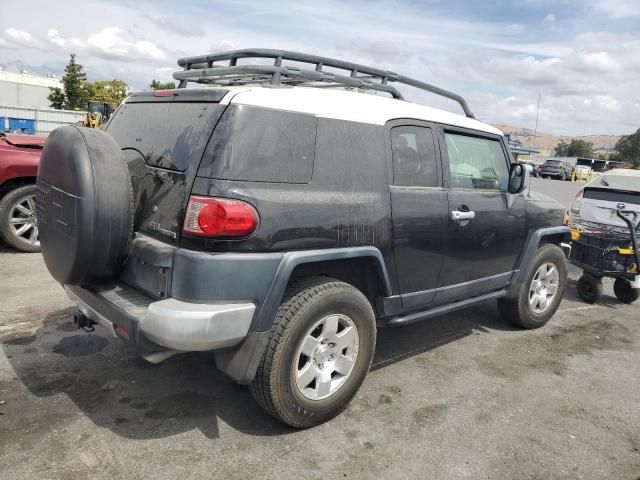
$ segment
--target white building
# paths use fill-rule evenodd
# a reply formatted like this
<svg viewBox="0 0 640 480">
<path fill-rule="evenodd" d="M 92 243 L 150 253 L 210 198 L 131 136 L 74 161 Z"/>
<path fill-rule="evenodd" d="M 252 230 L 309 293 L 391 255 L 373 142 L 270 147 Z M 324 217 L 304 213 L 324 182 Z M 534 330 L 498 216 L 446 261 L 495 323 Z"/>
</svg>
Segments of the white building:
<svg viewBox="0 0 640 480">
<path fill-rule="evenodd" d="M 58 78 L 38 76 L 25 73 L 18 73 L 6 71 L 0 71 L 0 105 L 17 107 L 40 108 L 50 108 L 50 103 L 47 98 L 50 93 L 49 88 L 57 87 L 62 89 L 62 83 Z"/>
<path fill-rule="evenodd" d="M 62 82 L 54 77 L 46 77 L 6 71 L 0 71 L 0 131 L 10 131 L 44 135 L 61 125 L 82 121 L 85 112 L 75 111 L 57 110 L 51 109 L 49 99 L 50 89 L 55 87 L 62 88 Z"/>
</svg>

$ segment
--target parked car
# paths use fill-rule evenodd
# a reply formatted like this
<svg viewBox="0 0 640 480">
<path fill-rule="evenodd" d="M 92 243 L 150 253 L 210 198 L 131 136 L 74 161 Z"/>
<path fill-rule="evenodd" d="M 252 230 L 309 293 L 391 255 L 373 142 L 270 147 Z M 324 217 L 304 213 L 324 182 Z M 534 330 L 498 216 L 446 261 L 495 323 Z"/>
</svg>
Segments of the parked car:
<svg viewBox="0 0 640 480">
<path fill-rule="evenodd" d="M 28 135 L 7 135 L 0 133 L 0 238 L 9 245 L 24 252 L 36 252 L 40 251 L 38 228 L 36 223 L 35 200 L 35 183 L 39 161 L 45 138 Z"/>
<path fill-rule="evenodd" d="M 572 261 L 585 270 L 578 282 L 578 292 L 583 300 L 593 303 L 599 300 L 603 293 L 602 276 L 615 278 L 614 293 L 622 302 L 631 303 L 640 298 L 640 288 L 639 261 L 636 245 L 640 223 L 640 170 L 613 169 L 590 182 L 578 192 L 570 209 L 569 223 L 574 232 L 574 246 L 579 247 L 572 250 Z"/>
<path fill-rule="evenodd" d="M 474 119 L 463 97 L 387 71 L 327 58 L 276 50 L 245 50 L 179 60 L 185 70 L 174 75 L 181 83 L 177 90 L 136 93 L 128 98 L 103 131 L 70 126 L 56 129 L 47 140 L 38 176 L 38 215 L 44 259 L 50 272 L 79 307 L 74 321 L 85 329 L 99 323 L 113 335 L 131 342 L 146 360 L 157 363 L 181 351 L 214 351 L 217 367 L 239 384 L 247 384 L 257 403 L 279 420 L 297 428 L 311 427 L 338 415 L 355 395 L 371 365 L 376 343 L 376 327 L 402 326 L 496 298 L 500 313 L 510 322 L 528 329 L 544 326 L 558 308 L 566 283 L 566 257 L 561 246 L 570 229 L 562 226 L 563 206 L 540 194 L 524 195 L 530 170 L 522 165 L 510 165 L 509 150 L 499 129 Z M 466 117 L 401 100 L 398 92 L 387 79 L 435 92 L 461 103 Z M 387 92 L 395 98 L 313 86 L 320 82 Z M 216 88 L 183 88 L 189 82 L 216 83 Z M 349 69 L 350 76 L 323 72 L 325 67 Z M 222 68 L 209 68 L 222 61 L 230 63 Z M 295 60 L 295 70 L 283 65 Z"/>
<path fill-rule="evenodd" d="M 542 166 L 540 170 L 540 174 L 542 178 L 556 178 L 564 181 L 572 179 L 572 174 L 575 166 L 569 161 L 558 159 L 548 159 Z"/>
</svg>

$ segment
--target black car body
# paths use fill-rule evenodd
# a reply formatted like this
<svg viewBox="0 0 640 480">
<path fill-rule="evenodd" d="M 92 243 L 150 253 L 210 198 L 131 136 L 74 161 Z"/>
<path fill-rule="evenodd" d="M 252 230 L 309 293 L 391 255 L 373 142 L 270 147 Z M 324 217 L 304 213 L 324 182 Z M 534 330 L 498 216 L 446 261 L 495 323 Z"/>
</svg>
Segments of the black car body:
<svg viewBox="0 0 640 480">
<path fill-rule="evenodd" d="M 312 354 L 297 353 L 318 368 L 347 358 L 363 380 L 369 363 L 353 359 L 372 354 L 375 339 L 368 327 L 404 325 L 497 297 L 504 315 L 528 328 L 544 325 L 557 306 L 565 283 L 564 257 L 559 247 L 569 230 L 561 226 L 563 208 L 543 195 L 524 195 L 528 170 L 520 165 L 511 167 L 508 148 L 499 130 L 476 120 L 401 101 L 361 93 L 302 87 L 246 87 L 192 89 L 134 94 L 113 114 L 102 139 L 77 129 L 55 132 L 47 145 L 39 180 L 39 201 L 45 259 L 50 270 L 79 306 L 78 324 L 101 323 L 115 335 L 131 341 L 146 359 L 156 362 L 182 351 L 215 350 L 217 367 L 241 384 L 250 384 L 259 403 L 278 418 L 294 426 L 311 426 L 340 412 L 359 385 L 338 366 L 327 381 L 339 389 L 325 397 L 315 378 L 294 394 L 277 362 L 293 352 L 280 344 L 298 332 L 299 317 L 327 302 L 325 295 L 336 295 L 330 306 L 346 303 L 333 332 L 325 344 L 321 333 L 306 332 L 308 342 L 318 341 Z M 133 193 L 125 188 L 126 179 L 107 185 L 98 181 L 92 195 L 104 208 L 85 207 L 70 190 L 79 187 L 46 168 L 48 157 L 57 158 L 81 137 L 95 151 L 121 152 Z M 121 211 L 104 220 L 111 225 L 100 239 L 89 228 L 74 251 L 56 225 L 71 225 L 72 220 L 51 221 L 62 213 L 54 207 L 67 201 L 74 206 L 76 226 L 85 213 L 94 220 L 104 210 Z M 109 273 L 78 261 L 88 245 L 106 246 L 106 239 L 114 239 Z M 556 265 L 554 291 L 544 298 L 541 265 Z M 536 294 L 550 305 L 534 315 L 513 310 L 530 304 Z M 355 327 L 357 341 L 334 353 L 335 347 Z M 102 254 L 97 247 L 85 256 L 94 260 Z M 130 228 L 130 234 L 111 237 L 113 231 Z M 289 394 L 296 397 L 287 404 L 277 403 Z M 343 383 L 350 396 L 339 397 Z M 531 281 L 541 288 L 530 294 Z M 87 162 L 83 149 L 77 162 Z"/>
</svg>

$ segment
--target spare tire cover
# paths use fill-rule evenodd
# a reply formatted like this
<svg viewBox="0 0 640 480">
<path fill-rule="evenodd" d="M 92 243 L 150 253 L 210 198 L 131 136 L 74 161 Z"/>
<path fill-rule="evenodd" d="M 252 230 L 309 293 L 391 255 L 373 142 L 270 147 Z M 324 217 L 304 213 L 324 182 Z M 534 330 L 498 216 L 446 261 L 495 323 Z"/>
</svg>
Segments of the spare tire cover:
<svg viewBox="0 0 640 480">
<path fill-rule="evenodd" d="M 133 196 L 131 180 L 121 149 L 112 137 L 104 131 L 69 125 L 54 130 L 47 139 L 40 159 L 37 182 L 37 218 L 43 257 L 50 273 L 60 284 L 83 285 L 101 282 L 115 275 L 126 257 L 133 231 Z"/>
</svg>

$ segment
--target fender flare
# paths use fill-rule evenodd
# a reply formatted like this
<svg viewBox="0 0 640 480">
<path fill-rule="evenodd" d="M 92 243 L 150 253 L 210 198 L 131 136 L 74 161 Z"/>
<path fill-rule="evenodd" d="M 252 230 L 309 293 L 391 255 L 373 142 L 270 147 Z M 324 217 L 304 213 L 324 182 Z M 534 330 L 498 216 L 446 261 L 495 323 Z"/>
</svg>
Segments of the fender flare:
<svg viewBox="0 0 640 480">
<path fill-rule="evenodd" d="M 216 364 L 218 368 L 236 382 L 240 384 L 246 385 L 252 382 L 269 340 L 269 334 L 278 308 L 282 300 L 291 275 L 296 267 L 302 264 L 344 259 L 367 258 L 373 259 L 382 283 L 384 295 L 390 296 L 392 291 L 388 273 L 381 252 L 376 247 L 359 247 L 341 248 L 288 252 L 283 254 L 267 294 L 254 317 L 248 335 L 238 348 L 216 352 Z"/>
<path fill-rule="evenodd" d="M 519 263 L 519 269 L 515 272 L 510 286 L 507 291 L 506 298 L 516 298 L 522 286 L 531 272 L 532 264 L 541 242 L 546 238 L 554 237 L 558 240 L 556 242 L 560 247 L 563 242 L 570 234 L 570 228 L 565 226 L 557 226 L 543 228 L 532 231 L 529 235 Z M 563 247 L 566 256 L 566 251 Z"/>
<path fill-rule="evenodd" d="M 370 258 L 374 261 L 379 276 L 382 281 L 384 296 L 390 296 L 392 291 L 388 272 L 382 255 L 379 249 L 371 246 L 358 247 L 341 248 L 288 252 L 284 253 L 275 274 L 274 279 L 268 291 L 266 296 L 254 318 L 250 330 L 255 331 L 265 331 L 270 330 L 272 323 L 283 297 L 290 278 L 293 271 L 297 266 L 309 263 L 338 260 L 361 258 Z"/>
</svg>

